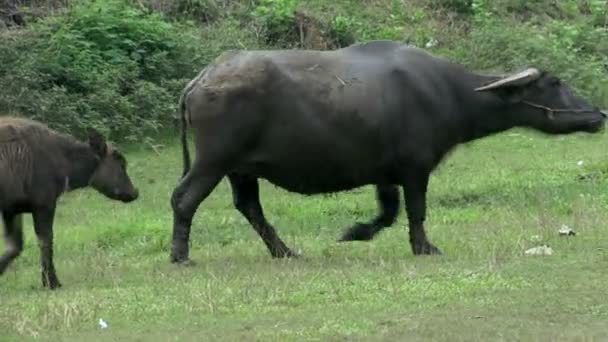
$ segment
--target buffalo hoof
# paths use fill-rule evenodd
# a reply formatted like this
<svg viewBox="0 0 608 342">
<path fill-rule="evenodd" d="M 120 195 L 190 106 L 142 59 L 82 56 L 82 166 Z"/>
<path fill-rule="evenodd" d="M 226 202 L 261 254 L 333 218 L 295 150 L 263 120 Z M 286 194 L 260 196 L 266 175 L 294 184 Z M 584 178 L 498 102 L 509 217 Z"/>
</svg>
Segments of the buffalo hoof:
<svg viewBox="0 0 608 342">
<path fill-rule="evenodd" d="M 183 267 L 193 266 L 197 264 L 189 258 L 172 258 L 171 261 L 171 263 L 175 264 L 178 266 L 185 266 Z"/>
<path fill-rule="evenodd" d="M 412 245 L 412 248 L 414 255 L 442 255 L 443 253 L 436 247 L 430 243 L 428 242 L 422 242 L 424 243 L 419 243 Z"/>
<path fill-rule="evenodd" d="M 346 230 L 342 237 L 336 241 L 338 242 L 359 241 L 368 241 L 373 239 L 375 234 L 374 230 L 373 230 L 371 225 L 362 223 L 357 223 L 352 227 Z"/>
<path fill-rule="evenodd" d="M 186 244 L 176 243 L 174 243 L 174 245 L 171 251 L 170 257 L 171 263 L 180 264 L 180 265 L 189 263 L 189 250 Z"/>
<path fill-rule="evenodd" d="M 284 249 L 272 252 L 271 254 L 273 258 L 299 258 L 300 256 L 299 254 L 292 251 L 288 248 Z"/>
<path fill-rule="evenodd" d="M 42 277 L 42 286 L 51 290 L 53 290 L 58 289 L 62 287 L 62 285 L 55 275 L 49 275 L 48 277 L 43 274 Z"/>
</svg>

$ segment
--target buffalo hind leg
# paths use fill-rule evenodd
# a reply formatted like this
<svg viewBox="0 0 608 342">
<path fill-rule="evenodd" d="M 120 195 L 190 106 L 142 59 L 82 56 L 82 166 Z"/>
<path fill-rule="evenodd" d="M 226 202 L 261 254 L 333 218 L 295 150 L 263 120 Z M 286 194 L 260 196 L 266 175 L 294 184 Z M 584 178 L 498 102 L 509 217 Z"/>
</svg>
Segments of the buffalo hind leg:
<svg viewBox="0 0 608 342">
<path fill-rule="evenodd" d="M 199 165 L 195 165 L 180 182 L 174 191 L 171 198 L 171 202 L 174 218 L 171 257 L 171 262 L 181 264 L 189 264 L 193 263 L 189 260 L 189 248 L 188 244 L 193 217 L 200 204 L 205 200 L 224 176 L 218 172 L 208 172 L 212 170 Z"/>
<path fill-rule="evenodd" d="M 62 286 L 57 277 L 53 261 L 53 224 L 55 212 L 55 206 L 52 207 L 36 208 L 32 213 L 35 232 L 38 239 L 40 251 L 41 275 L 42 283 L 43 287 L 47 287 L 50 289 L 55 289 Z"/>
<path fill-rule="evenodd" d="M 435 254 L 442 254 L 440 250 L 428 241 L 424 227 L 424 223 L 426 216 L 426 195 L 430 173 L 422 170 L 412 170 L 406 174 L 406 178 L 403 183 L 405 201 L 409 227 L 409 232 L 410 244 L 414 255 Z"/>
<path fill-rule="evenodd" d="M 385 228 L 390 227 L 396 221 L 399 211 L 399 188 L 392 185 L 378 185 L 376 188 L 376 196 L 380 211 L 379 215 L 371 221 L 367 223 L 357 223 L 352 227 L 346 230 L 342 237 L 337 241 L 365 241 L 372 240 L 375 236 L 378 233 Z"/>
<path fill-rule="evenodd" d="M 12 261 L 18 257 L 22 252 L 24 243 L 22 225 L 22 215 L 17 215 L 5 212 L 2 215 L 4 224 L 6 251 L 0 258 L 0 275 L 4 273 Z"/>
<path fill-rule="evenodd" d="M 233 197 L 233 201 L 236 208 L 249 222 L 259 235 L 267 247 L 271 255 L 276 258 L 296 256 L 285 244 L 276 233 L 274 228 L 267 221 L 264 215 L 259 196 L 259 186 L 257 178 L 250 176 L 232 174 L 228 176 L 232 189 Z"/>
</svg>

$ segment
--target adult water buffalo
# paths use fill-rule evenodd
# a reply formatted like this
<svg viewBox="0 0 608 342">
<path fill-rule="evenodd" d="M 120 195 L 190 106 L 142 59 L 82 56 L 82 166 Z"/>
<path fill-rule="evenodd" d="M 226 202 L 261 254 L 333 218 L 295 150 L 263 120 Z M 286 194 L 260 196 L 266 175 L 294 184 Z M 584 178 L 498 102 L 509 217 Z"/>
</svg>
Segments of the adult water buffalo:
<svg viewBox="0 0 608 342">
<path fill-rule="evenodd" d="M 403 187 L 409 226 L 410 243 L 414 254 L 440 254 L 439 250 L 428 241 L 424 228 L 427 185 L 430 174 L 446 154 L 457 145 L 516 127 L 527 127 L 551 134 L 566 134 L 576 132 L 599 132 L 604 125 L 606 114 L 573 94 L 572 90 L 557 77 L 535 68 L 500 77 L 477 74 L 416 48 L 389 41 L 374 41 L 332 51 L 242 51 L 226 53 L 207 67 L 185 87 L 179 102 L 179 115 L 182 125 L 184 173 L 171 198 L 174 219 L 171 261 L 177 263 L 188 262 L 188 241 L 193 216 L 198 207 L 224 176 L 228 176 L 233 192 L 234 205 L 257 231 L 273 257 L 285 257 L 293 254 L 265 218 L 259 198 L 258 179 L 262 178 L 286 190 L 307 195 L 342 191 L 375 184 L 380 213 L 373 221 L 356 224 L 345 232 L 341 241 L 370 240 L 383 228 L 392 225 L 398 214 L 399 186 Z M 194 128 L 196 155 L 192 167 L 186 142 L 187 124 Z"/>
<path fill-rule="evenodd" d="M 38 122 L 22 118 L 0 117 L 0 211 L 3 217 L 7 250 L 0 258 L 0 276 L 23 249 L 22 214 L 31 213 L 33 217 L 34 229 L 39 240 L 42 281 L 43 286 L 53 289 L 61 286 L 53 262 L 53 224 L 57 200 L 65 192 L 90 186 L 111 199 L 130 202 L 138 198 L 138 193 L 126 172 L 126 161 L 122 154 L 106 142 L 103 136 L 94 130 L 90 130 L 88 142 L 81 142 L 70 136 L 59 133 Z"/>
</svg>

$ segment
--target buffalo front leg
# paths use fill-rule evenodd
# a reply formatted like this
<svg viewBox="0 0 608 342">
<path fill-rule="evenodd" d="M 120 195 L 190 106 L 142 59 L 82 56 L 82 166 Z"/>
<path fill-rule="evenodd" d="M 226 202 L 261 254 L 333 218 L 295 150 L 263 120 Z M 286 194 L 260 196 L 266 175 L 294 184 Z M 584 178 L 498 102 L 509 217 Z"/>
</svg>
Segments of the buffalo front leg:
<svg viewBox="0 0 608 342">
<path fill-rule="evenodd" d="M 426 195 L 430 173 L 426 171 L 414 170 L 413 172 L 409 172 L 404 182 L 404 194 L 409 226 L 409 237 L 412 250 L 415 255 L 434 254 L 442 254 L 441 251 L 428 241 L 424 227 L 424 223 L 426 216 Z"/>
<path fill-rule="evenodd" d="M 228 177 L 231 185 L 233 196 L 233 201 L 236 208 L 249 222 L 259 235 L 267 247 L 271 255 L 276 258 L 296 256 L 277 235 L 274 228 L 268 223 L 264 215 L 259 196 L 259 186 L 258 181 L 255 177 L 243 175 L 238 175 L 232 174 Z"/>
<path fill-rule="evenodd" d="M 24 243 L 22 225 L 22 215 L 17 215 L 5 212 L 2 214 L 4 223 L 6 251 L 0 258 L 0 275 L 4 273 L 12 261 L 18 257 L 22 252 Z"/>
<path fill-rule="evenodd" d="M 193 217 L 201 202 L 203 202 L 218 184 L 223 175 L 204 175 L 200 170 L 206 170 L 195 165 L 191 170 L 181 181 L 174 191 L 171 198 L 171 202 L 174 218 L 172 242 L 171 259 L 171 263 L 185 264 L 189 263 L 189 248 L 188 244 Z"/>
<path fill-rule="evenodd" d="M 337 241 L 365 241 L 372 240 L 375 236 L 378 233 L 385 228 L 390 227 L 395 221 L 399 212 L 399 190 L 397 186 L 391 185 L 378 185 L 376 188 L 376 196 L 380 211 L 379 215 L 371 221 L 367 223 L 357 223 L 352 227 L 346 230 L 342 237 Z"/>
<path fill-rule="evenodd" d="M 35 232 L 37 236 L 40 250 L 41 273 L 42 285 L 51 289 L 55 289 L 61 287 L 61 285 L 56 274 L 53 259 L 53 224 L 55 212 L 55 207 L 46 207 L 44 208 L 38 208 L 32 212 Z"/>
</svg>

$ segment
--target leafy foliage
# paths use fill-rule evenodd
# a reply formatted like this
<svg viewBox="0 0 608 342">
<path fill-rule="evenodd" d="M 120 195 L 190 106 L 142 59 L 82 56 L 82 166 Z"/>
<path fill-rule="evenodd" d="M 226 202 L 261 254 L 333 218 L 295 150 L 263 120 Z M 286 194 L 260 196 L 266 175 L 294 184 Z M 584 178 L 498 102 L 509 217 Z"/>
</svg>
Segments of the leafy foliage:
<svg viewBox="0 0 608 342">
<path fill-rule="evenodd" d="M 429 3 L 432 8 L 436 9 L 441 8 L 458 13 L 463 14 L 471 14 L 473 10 L 472 6 L 473 4 L 473 0 L 430 0 Z"/>
<path fill-rule="evenodd" d="M 5 90 L 0 96 L 0 106 L 8 112 L 15 112 L 48 122 L 55 127 L 67 131 L 76 131 L 87 126 L 95 126 L 105 131 L 115 138 L 134 141 L 153 131 L 157 131 L 171 119 L 174 103 L 175 92 L 166 87 L 168 81 L 192 75 L 196 52 L 192 38 L 181 33 L 179 27 L 162 20 L 158 14 L 146 14 L 121 0 L 99 0 L 95 1 L 81 1 L 71 7 L 66 15 L 47 18 L 32 28 L 34 33 L 20 39 L 8 40 L 0 53 L 4 68 L 0 69 L 0 86 Z M 29 52 L 17 54 L 18 50 Z"/>
<path fill-rule="evenodd" d="M 263 28 L 266 39 L 266 43 L 272 44 L 287 40 L 295 40 L 296 34 L 295 26 L 294 24 L 295 14 L 298 4 L 298 0 L 261 0 L 259 4 L 255 9 L 253 13 L 256 20 L 260 22 Z"/>
<path fill-rule="evenodd" d="M 334 17 L 330 23 L 331 29 L 339 45 L 344 46 L 350 45 L 355 42 L 354 31 L 355 33 L 357 22 L 353 18 L 345 16 L 339 15 Z"/>
<path fill-rule="evenodd" d="M 513 10 L 515 5 L 530 6 L 532 2 L 520 2 L 512 0 L 502 4 L 505 8 L 499 7 L 496 2 L 485 0 L 475 0 L 473 4 L 475 25 L 470 31 L 466 40 L 461 41 L 455 49 L 446 53 L 474 68 L 507 71 L 533 65 L 552 71 L 567 80 L 584 96 L 589 97 L 595 104 L 608 108 L 608 27 L 599 27 L 594 25 L 595 19 L 585 14 L 583 9 L 578 6 L 570 7 L 575 2 L 569 1 L 559 2 L 562 9 L 559 13 L 575 18 L 570 20 L 543 18 L 543 26 L 534 21 L 521 23 L 516 19 L 504 17 L 505 11 Z M 596 4 L 595 11 L 604 11 Z M 570 8 L 568 13 L 564 8 Z"/>
</svg>

